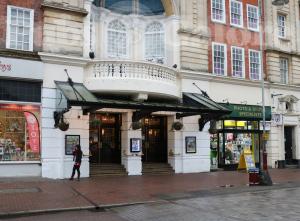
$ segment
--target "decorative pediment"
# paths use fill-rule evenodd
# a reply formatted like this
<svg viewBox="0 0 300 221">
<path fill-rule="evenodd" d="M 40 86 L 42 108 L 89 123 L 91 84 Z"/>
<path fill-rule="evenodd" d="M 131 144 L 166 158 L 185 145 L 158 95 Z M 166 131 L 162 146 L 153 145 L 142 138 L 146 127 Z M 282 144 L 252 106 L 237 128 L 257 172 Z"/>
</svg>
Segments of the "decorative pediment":
<svg viewBox="0 0 300 221">
<path fill-rule="evenodd" d="M 293 95 L 286 95 L 286 96 L 279 98 L 280 103 L 281 102 L 292 103 L 296 103 L 300 100 L 298 98 Z"/>
</svg>

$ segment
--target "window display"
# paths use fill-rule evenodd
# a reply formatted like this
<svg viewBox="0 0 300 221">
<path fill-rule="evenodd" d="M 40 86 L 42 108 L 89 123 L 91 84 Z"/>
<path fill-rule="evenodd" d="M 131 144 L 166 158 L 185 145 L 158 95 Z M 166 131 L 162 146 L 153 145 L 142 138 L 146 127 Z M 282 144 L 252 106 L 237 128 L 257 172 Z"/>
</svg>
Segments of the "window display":
<svg viewBox="0 0 300 221">
<path fill-rule="evenodd" d="M 0 104 L 0 161 L 33 161 L 40 160 L 40 138 L 39 121 L 38 123 L 39 115 L 39 107 L 26 105 Z"/>
</svg>

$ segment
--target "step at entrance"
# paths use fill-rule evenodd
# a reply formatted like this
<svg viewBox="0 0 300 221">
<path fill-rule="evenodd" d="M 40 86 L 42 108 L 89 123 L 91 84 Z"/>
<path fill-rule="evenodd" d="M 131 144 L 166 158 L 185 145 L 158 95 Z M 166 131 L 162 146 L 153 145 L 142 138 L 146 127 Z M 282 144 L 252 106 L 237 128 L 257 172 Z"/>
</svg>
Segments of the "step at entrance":
<svg viewBox="0 0 300 221">
<path fill-rule="evenodd" d="M 95 164 L 91 163 L 90 166 L 90 177 L 94 177 L 111 176 L 126 176 L 128 175 L 123 165 L 119 164 Z"/>
<path fill-rule="evenodd" d="M 143 163 L 142 168 L 142 174 L 145 175 L 161 175 L 174 174 L 175 172 L 171 166 L 167 163 Z"/>
</svg>

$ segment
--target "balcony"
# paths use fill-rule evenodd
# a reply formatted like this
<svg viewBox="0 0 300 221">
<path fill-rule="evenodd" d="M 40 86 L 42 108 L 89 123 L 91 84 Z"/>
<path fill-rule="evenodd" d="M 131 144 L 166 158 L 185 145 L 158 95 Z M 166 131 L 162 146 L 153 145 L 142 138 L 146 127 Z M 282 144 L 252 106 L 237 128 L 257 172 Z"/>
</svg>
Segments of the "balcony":
<svg viewBox="0 0 300 221">
<path fill-rule="evenodd" d="M 180 98 L 180 91 L 178 85 L 177 72 L 173 69 L 169 68 L 165 66 L 148 62 L 139 62 L 127 61 L 121 60 L 123 61 L 93 61 L 89 63 L 85 71 L 85 77 L 84 84 L 89 90 L 95 93 L 103 93 L 127 95 L 131 95 L 146 94 L 150 97 L 176 98 Z"/>
</svg>

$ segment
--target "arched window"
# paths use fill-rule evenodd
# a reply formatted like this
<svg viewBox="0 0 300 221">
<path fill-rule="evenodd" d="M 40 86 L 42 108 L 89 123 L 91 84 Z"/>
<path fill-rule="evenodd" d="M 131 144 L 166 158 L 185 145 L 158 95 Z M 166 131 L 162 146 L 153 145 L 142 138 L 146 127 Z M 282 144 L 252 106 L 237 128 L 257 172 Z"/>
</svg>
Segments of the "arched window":
<svg viewBox="0 0 300 221">
<path fill-rule="evenodd" d="M 151 61 L 155 61 L 159 63 L 163 63 L 164 62 L 165 52 L 165 37 L 164 30 L 162 24 L 161 24 L 157 22 L 153 22 L 146 27 L 145 34 L 145 56 L 146 60 Z"/>
<path fill-rule="evenodd" d="M 112 57 L 125 57 L 127 54 L 127 40 L 126 29 L 125 25 L 118 20 L 114 20 L 108 24 L 108 41 L 107 43 L 108 55 Z"/>
</svg>

